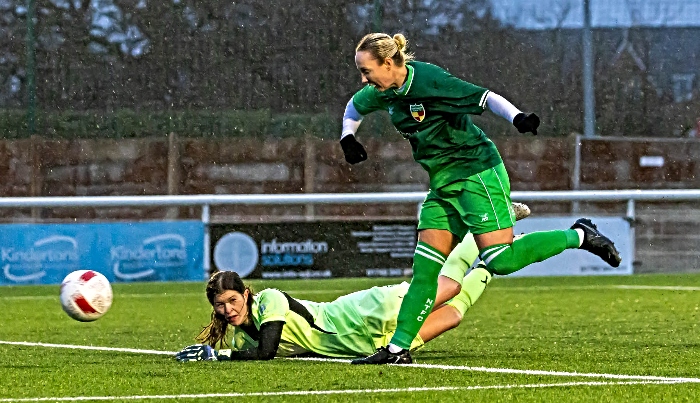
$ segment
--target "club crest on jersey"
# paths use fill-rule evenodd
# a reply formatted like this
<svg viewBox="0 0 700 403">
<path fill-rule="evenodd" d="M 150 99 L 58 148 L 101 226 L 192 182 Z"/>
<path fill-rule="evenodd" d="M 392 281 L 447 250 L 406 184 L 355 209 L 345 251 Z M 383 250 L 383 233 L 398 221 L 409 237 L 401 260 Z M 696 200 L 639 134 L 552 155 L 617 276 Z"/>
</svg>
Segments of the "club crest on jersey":
<svg viewBox="0 0 700 403">
<path fill-rule="evenodd" d="M 424 120 L 425 116 L 425 109 L 422 104 L 414 104 L 410 105 L 410 111 L 412 116 L 416 121 L 421 122 Z"/>
</svg>

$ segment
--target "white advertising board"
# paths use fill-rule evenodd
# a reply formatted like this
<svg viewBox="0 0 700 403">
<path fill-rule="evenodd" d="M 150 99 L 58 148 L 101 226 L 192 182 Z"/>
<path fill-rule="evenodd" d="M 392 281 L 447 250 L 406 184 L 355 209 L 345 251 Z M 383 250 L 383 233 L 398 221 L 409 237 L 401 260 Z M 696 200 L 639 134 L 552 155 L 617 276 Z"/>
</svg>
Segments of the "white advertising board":
<svg viewBox="0 0 700 403">
<path fill-rule="evenodd" d="M 602 233 L 614 242 L 622 258 L 622 262 L 619 267 L 614 268 L 606 263 L 600 258 L 586 251 L 570 249 L 558 255 L 541 262 L 532 264 L 508 276 L 560 276 L 579 275 L 583 276 L 592 275 L 627 275 L 633 273 L 632 243 L 630 237 L 630 223 L 623 218 L 615 217 L 594 217 L 589 217 Z M 558 217 L 539 218 L 531 217 L 517 222 L 514 228 L 514 233 L 517 234 L 568 228 L 580 217 Z"/>
</svg>

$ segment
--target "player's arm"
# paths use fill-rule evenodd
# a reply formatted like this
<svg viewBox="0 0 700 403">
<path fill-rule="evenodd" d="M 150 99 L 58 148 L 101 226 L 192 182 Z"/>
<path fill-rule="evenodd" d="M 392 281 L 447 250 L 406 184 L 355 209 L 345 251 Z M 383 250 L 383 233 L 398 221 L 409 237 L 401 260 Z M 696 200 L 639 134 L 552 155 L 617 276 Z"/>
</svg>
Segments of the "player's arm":
<svg viewBox="0 0 700 403">
<path fill-rule="evenodd" d="M 186 347 L 181 351 L 176 354 L 175 358 L 180 362 L 199 361 L 219 361 L 242 360 L 269 360 L 274 358 L 280 343 L 283 328 L 285 321 L 269 321 L 261 325 L 259 332 L 258 346 L 243 350 L 234 350 L 228 349 L 216 350 L 211 346 L 203 344 L 197 344 Z"/>
<path fill-rule="evenodd" d="M 354 105 L 352 97 L 346 106 L 342 122 L 342 130 L 340 143 L 343 150 L 346 161 L 351 164 L 355 164 L 363 161 L 367 159 L 367 153 L 363 146 L 356 140 L 355 135 L 362 121 L 364 116 L 358 112 Z"/>
<path fill-rule="evenodd" d="M 285 322 L 281 321 L 272 321 L 261 324 L 259 332 L 258 347 L 244 350 L 219 350 L 217 357 L 218 360 L 269 360 L 274 358 L 280 343 L 283 329 Z"/>
<path fill-rule="evenodd" d="M 488 92 L 486 99 L 486 105 L 495 114 L 502 117 L 512 123 L 518 130 L 521 133 L 531 132 L 535 135 L 537 135 L 537 128 L 539 127 L 540 121 L 539 117 L 533 113 L 524 113 L 503 97 L 493 92 Z"/>
<path fill-rule="evenodd" d="M 448 95 L 444 101 L 448 105 L 452 103 L 456 113 L 481 114 L 484 110 L 488 109 L 512 123 L 520 133 L 531 132 L 536 135 L 538 127 L 540 123 L 539 117 L 533 113 L 523 113 L 511 103 L 501 96 L 492 92 L 487 89 L 465 81 L 454 76 L 444 70 L 436 72 L 435 83 L 435 88 L 440 92 Z"/>
<path fill-rule="evenodd" d="M 344 153 L 346 161 L 351 164 L 355 164 L 363 161 L 367 159 L 367 154 L 363 146 L 357 140 L 355 135 L 359 127 L 363 117 L 374 111 L 386 109 L 386 103 L 380 99 L 379 92 L 372 85 L 367 85 L 354 94 L 346 106 L 344 116 L 340 143 Z"/>
</svg>

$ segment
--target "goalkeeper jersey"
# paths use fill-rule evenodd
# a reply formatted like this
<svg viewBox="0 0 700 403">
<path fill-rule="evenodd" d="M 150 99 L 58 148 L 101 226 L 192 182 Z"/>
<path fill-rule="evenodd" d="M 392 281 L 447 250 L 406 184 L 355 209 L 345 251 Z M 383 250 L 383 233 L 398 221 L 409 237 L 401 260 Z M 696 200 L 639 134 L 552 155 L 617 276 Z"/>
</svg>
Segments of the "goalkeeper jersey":
<svg viewBox="0 0 700 403">
<path fill-rule="evenodd" d="M 408 289 L 408 282 L 392 286 L 376 287 L 343 296 L 331 302 L 317 302 L 295 299 L 276 289 L 266 289 L 254 295 L 251 313 L 254 324 L 258 330 L 264 322 L 281 321 L 285 322 L 277 355 L 282 357 L 310 353 L 343 358 L 365 356 L 374 353 L 377 348 L 386 344 L 396 330 L 396 320 L 402 299 Z M 258 343 L 240 328 L 234 327 L 231 347 L 237 351 L 257 347 Z M 424 342 L 417 336 L 411 348 L 420 347 Z M 301 312 L 300 304 L 306 312 Z"/>
<path fill-rule="evenodd" d="M 470 114 L 481 114 L 485 109 L 488 90 L 459 79 L 440 67 L 424 62 L 412 61 L 406 63 L 408 74 L 405 84 L 399 89 L 380 91 L 369 84 L 353 95 L 353 105 L 360 114 L 365 115 L 378 110 L 387 110 L 394 126 L 411 144 L 414 159 L 429 173 L 431 189 L 437 189 L 443 186 L 463 179 L 497 165 L 502 162 L 501 158 L 493 142 L 487 138 L 484 132 L 473 123 Z"/>
</svg>

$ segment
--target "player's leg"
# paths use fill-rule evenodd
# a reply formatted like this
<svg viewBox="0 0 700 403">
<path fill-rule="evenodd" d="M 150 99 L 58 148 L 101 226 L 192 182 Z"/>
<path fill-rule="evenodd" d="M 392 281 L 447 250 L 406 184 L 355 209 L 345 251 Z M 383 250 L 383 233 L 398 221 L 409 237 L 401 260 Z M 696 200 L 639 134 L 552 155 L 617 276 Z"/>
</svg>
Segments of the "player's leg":
<svg viewBox="0 0 700 403">
<path fill-rule="evenodd" d="M 521 269 L 532 263 L 539 262 L 556 255 L 567 249 L 580 247 L 583 239 L 575 229 L 534 232 L 513 240 L 512 227 L 515 222 L 515 215 L 511 204 L 509 179 L 503 163 L 469 178 L 464 182 L 465 190 L 461 195 L 459 206 L 464 206 L 462 213 L 474 234 L 482 259 L 491 273 L 506 275 Z"/>
<path fill-rule="evenodd" d="M 430 341 L 447 331 L 458 327 L 463 317 L 458 310 L 454 307 L 446 304 L 442 304 L 434 309 L 428 317 L 418 334 L 416 340 L 420 341 L 421 345 Z M 413 349 L 418 346 L 411 346 Z"/>
<path fill-rule="evenodd" d="M 491 279 L 491 275 L 484 267 L 483 262 L 481 262 L 462 279 L 461 290 L 456 296 L 446 303 L 436 307 L 428 316 L 417 335 L 412 342 L 410 350 L 420 348 L 427 342 L 447 331 L 458 326 L 465 314 L 474 304 L 481 295 Z M 357 311 L 359 307 L 369 334 L 379 335 L 375 339 L 376 347 L 384 346 L 393 335 L 396 329 L 396 316 L 403 298 L 409 287 L 406 282 L 392 286 L 380 287 L 374 287 L 370 290 L 364 291 L 366 295 L 362 295 L 362 299 L 354 301 L 352 311 Z"/>
<path fill-rule="evenodd" d="M 412 361 L 409 350 L 422 325 L 434 306 L 438 284 L 438 275 L 448 255 L 459 239 L 462 239 L 467 232 L 458 212 L 452 205 L 431 191 L 426 198 L 421 208 L 418 228 L 419 232 L 413 265 L 413 276 L 408 290 L 402 301 L 398 314 L 396 331 L 387 347 L 378 349 L 376 353 L 368 357 L 352 361 L 353 364 L 369 364 L 408 363 Z"/>
<path fill-rule="evenodd" d="M 455 241 L 453 234 L 445 230 L 427 229 L 419 232 L 419 239 L 414 257 L 413 270 L 413 276 L 408 290 L 401 305 L 397 319 L 397 329 L 388 347 L 390 353 L 396 353 L 410 349 L 411 344 L 427 317 L 433 309 L 438 288 L 438 276 L 450 251 L 445 249 L 446 244 L 449 249 Z M 443 247 L 438 250 L 438 245 Z"/>
<path fill-rule="evenodd" d="M 463 278 L 461 290 L 459 294 L 446 303 L 439 306 L 431 313 L 420 330 L 419 334 L 421 342 L 426 343 L 445 332 L 458 326 L 464 315 L 474 304 L 483 293 L 487 285 L 491 279 L 491 275 L 485 268 L 482 262 L 480 263 Z"/>
<path fill-rule="evenodd" d="M 439 307 L 446 301 L 457 295 L 461 291 L 462 282 L 467 272 L 473 265 L 479 256 L 479 250 L 473 236 L 470 232 L 463 239 L 451 252 L 445 262 L 441 270 L 438 279 L 438 289 L 434 307 Z M 529 216 L 531 212 L 529 208 L 526 204 L 513 202 L 512 205 L 516 221 L 523 219 Z"/>
<path fill-rule="evenodd" d="M 478 258 L 479 254 L 473 235 L 469 233 L 464 238 L 452 251 L 447 258 L 439 273 L 437 293 L 434 306 L 438 307 L 459 293 L 461 289 L 461 281 L 465 276 L 468 270 Z"/>
</svg>

